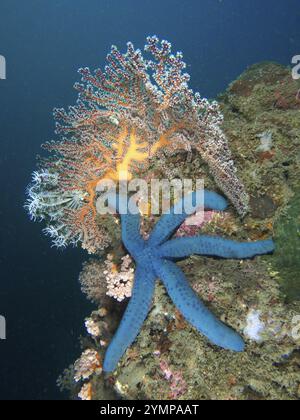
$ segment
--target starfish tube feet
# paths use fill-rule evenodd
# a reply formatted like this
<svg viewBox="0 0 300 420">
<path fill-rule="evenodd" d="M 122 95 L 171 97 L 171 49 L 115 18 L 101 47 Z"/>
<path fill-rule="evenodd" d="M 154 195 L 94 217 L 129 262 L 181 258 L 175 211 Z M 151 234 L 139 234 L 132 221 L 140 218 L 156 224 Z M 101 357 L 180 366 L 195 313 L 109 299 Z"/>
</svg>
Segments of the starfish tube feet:
<svg viewBox="0 0 300 420">
<path fill-rule="evenodd" d="M 103 367 L 104 372 L 108 373 L 115 370 L 120 359 L 128 347 L 133 343 L 141 329 L 143 323 L 146 318 L 151 305 L 155 286 L 155 274 L 150 270 L 146 270 L 137 265 L 134 284 L 132 295 L 119 327 L 106 352 Z"/>
<path fill-rule="evenodd" d="M 165 260 L 161 260 L 154 263 L 154 267 L 157 275 L 161 278 L 171 298 L 176 306 L 187 320 L 201 333 L 209 339 L 212 343 L 225 349 L 240 352 L 244 351 L 245 345 L 243 340 L 240 335 L 217 319 L 205 306 L 189 285 L 182 271 L 175 264 L 170 261 Z"/>
</svg>

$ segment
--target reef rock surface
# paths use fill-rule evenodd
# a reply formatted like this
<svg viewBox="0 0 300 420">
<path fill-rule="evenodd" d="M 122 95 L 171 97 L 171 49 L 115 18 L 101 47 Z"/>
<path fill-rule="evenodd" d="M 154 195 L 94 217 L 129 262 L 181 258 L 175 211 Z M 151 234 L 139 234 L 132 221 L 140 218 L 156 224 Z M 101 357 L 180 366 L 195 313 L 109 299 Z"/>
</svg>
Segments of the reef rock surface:
<svg viewBox="0 0 300 420">
<path fill-rule="evenodd" d="M 262 63 L 251 67 L 229 86 L 226 92 L 219 97 L 225 118 L 224 126 L 240 177 L 251 197 L 251 213 L 242 221 L 232 208 L 225 216 L 215 216 L 201 228 L 201 233 L 217 234 L 239 240 L 256 240 L 274 236 L 278 248 L 274 255 L 256 258 L 250 261 L 232 261 L 193 256 L 180 264 L 194 289 L 215 314 L 245 337 L 247 345 L 245 353 L 237 354 L 213 346 L 184 320 L 170 300 L 163 286 L 157 285 L 153 306 L 138 338 L 124 356 L 113 375 L 106 377 L 97 370 L 87 383 L 75 385 L 72 381 L 74 368 L 69 369 L 59 382 L 72 390 L 72 395 L 86 395 L 87 399 L 123 398 L 132 399 L 259 400 L 296 400 L 300 398 L 300 238 L 299 234 L 300 190 L 300 81 L 293 81 L 290 70 L 275 63 Z M 156 177 L 205 178 L 206 188 L 218 190 L 204 162 L 196 151 L 171 156 L 161 156 L 153 164 L 152 172 Z M 107 309 L 94 312 L 92 316 L 96 329 L 102 337 L 93 337 L 82 340 L 83 351 L 90 346 L 103 356 L 106 343 L 112 334 L 124 307 L 108 304 Z M 152 228 L 154 220 L 146 218 L 143 225 L 144 233 Z M 119 246 L 115 254 L 121 256 Z"/>
</svg>

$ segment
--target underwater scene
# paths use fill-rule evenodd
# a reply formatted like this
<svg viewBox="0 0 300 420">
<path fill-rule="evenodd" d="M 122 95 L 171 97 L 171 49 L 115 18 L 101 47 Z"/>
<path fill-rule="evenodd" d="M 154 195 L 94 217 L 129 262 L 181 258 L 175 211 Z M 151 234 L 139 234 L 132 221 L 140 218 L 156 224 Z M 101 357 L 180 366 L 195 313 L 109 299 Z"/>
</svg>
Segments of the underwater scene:
<svg viewBox="0 0 300 420">
<path fill-rule="evenodd" d="M 136 414 L 199 415 L 197 401 L 300 400 L 300 5 L 298 0 L 76 0 L 2 0 L 0 31 L 0 121 L 2 145 L 0 159 L 2 186 L 1 204 L 0 371 L 0 400 L 98 400 L 97 413 L 130 417 Z M 157 402 L 137 410 L 139 401 Z"/>
</svg>

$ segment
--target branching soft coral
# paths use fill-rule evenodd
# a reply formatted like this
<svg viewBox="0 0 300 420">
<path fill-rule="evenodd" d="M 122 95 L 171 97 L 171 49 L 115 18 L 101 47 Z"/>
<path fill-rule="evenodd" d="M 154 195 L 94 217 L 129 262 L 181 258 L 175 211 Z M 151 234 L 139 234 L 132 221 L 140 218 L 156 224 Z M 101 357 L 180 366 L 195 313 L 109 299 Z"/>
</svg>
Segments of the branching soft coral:
<svg viewBox="0 0 300 420">
<path fill-rule="evenodd" d="M 188 88 L 189 76 L 183 72 L 186 66 L 179 51 L 175 56 L 171 51 L 171 44 L 166 41 L 159 42 L 157 36 L 148 37 L 145 49 L 153 58 L 149 60 L 143 58 L 141 51 L 135 49 L 131 43 L 127 43 L 127 51 L 123 55 L 114 45 L 107 57 L 108 64 L 103 72 L 98 69 L 93 73 L 87 68 L 79 69 L 83 81 L 74 85 L 79 92 L 79 98 L 76 106 L 71 106 L 68 111 L 61 109 L 54 109 L 54 116 L 57 121 L 56 131 L 61 137 L 60 141 L 47 143 L 43 146 L 53 155 L 49 158 L 42 161 L 42 169 L 34 173 L 33 181 L 28 190 L 28 200 L 26 206 L 32 218 L 45 220 L 47 224 L 45 231 L 52 239 L 56 246 L 63 247 L 69 244 L 80 244 L 91 253 L 106 247 L 109 242 L 108 234 L 97 220 L 95 205 L 97 184 L 104 179 L 116 181 L 128 180 L 146 170 L 151 158 L 162 151 L 169 153 L 182 149 L 186 150 L 197 149 L 208 164 L 219 186 L 231 200 L 240 214 L 244 215 L 247 210 L 248 197 L 241 183 L 238 179 L 226 138 L 221 128 L 223 117 L 216 102 L 210 102 Z"/>
</svg>

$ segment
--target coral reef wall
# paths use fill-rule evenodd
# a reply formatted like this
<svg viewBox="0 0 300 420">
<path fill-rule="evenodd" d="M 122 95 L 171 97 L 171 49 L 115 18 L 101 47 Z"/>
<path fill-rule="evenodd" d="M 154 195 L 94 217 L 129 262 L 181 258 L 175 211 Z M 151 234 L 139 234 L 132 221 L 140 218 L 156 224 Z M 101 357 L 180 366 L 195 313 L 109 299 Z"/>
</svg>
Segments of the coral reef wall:
<svg viewBox="0 0 300 420">
<path fill-rule="evenodd" d="M 274 63 L 264 63 L 248 68 L 219 98 L 224 116 L 224 128 L 239 176 L 250 195 L 250 214 L 241 222 L 233 208 L 224 215 L 210 214 L 199 228 L 202 233 L 218 234 L 241 240 L 259 240 L 274 235 L 278 246 L 275 255 L 242 262 L 193 256 L 180 264 L 195 290 L 218 317 L 245 336 L 247 347 L 245 353 L 235 354 L 212 346 L 189 325 L 176 310 L 162 285 L 157 285 L 153 307 L 138 338 L 122 359 L 118 369 L 109 377 L 103 377 L 98 363 L 86 382 L 74 384 L 74 367 L 61 378 L 62 385 L 66 382 L 73 395 L 86 399 L 120 398 L 131 399 L 264 400 L 296 400 L 300 398 L 300 336 L 297 327 L 300 311 L 299 221 L 300 207 L 300 102 L 299 98 L 300 82 L 293 81 L 290 70 Z M 172 155 L 162 155 L 152 163 L 151 172 L 157 177 L 204 178 L 207 188 L 218 189 L 201 154 L 194 150 L 190 152 L 181 151 Z M 123 304 L 115 302 L 113 306 L 102 300 L 87 325 L 90 336 L 82 340 L 83 356 L 87 349 L 96 350 L 103 355 L 107 341 L 112 334 L 123 309 Z M 125 251 L 112 244 L 112 250 L 117 266 L 121 267 Z M 145 238 L 155 222 L 154 218 L 145 216 L 142 227 Z M 197 225 L 192 230 L 183 225 L 179 235 L 197 234 Z"/>
<path fill-rule="evenodd" d="M 223 110 L 225 114 L 225 130 L 230 140 L 230 146 L 233 151 L 236 163 L 240 170 L 240 175 L 247 187 L 247 191 L 251 194 L 251 203 L 252 216 L 248 221 L 249 227 L 263 231 L 267 229 L 273 230 L 277 246 L 277 252 L 269 260 L 274 274 L 283 286 L 285 293 L 289 299 L 300 299 L 300 268 L 299 264 L 300 246 L 299 230 L 300 226 L 299 216 L 300 212 L 299 198 L 300 184 L 300 82 L 292 79 L 291 70 L 274 63 L 264 63 L 250 67 L 237 81 L 232 83 L 227 92 L 221 98 L 224 103 Z"/>
</svg>

